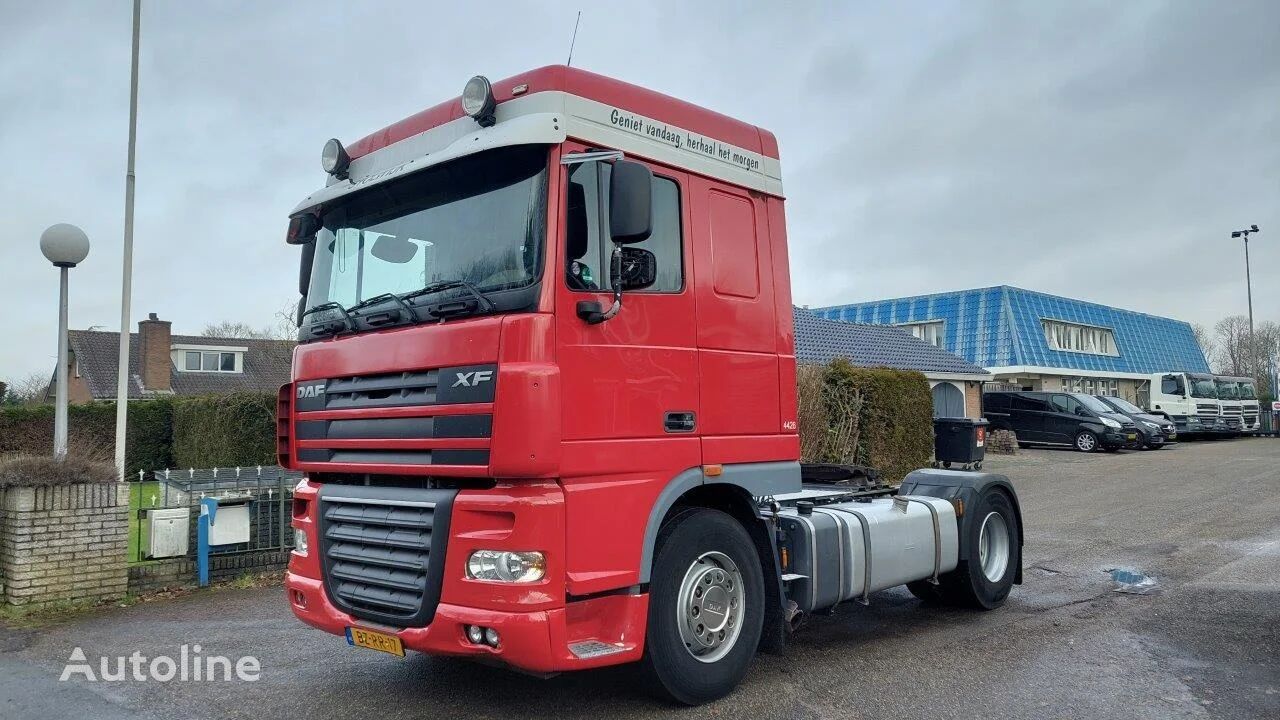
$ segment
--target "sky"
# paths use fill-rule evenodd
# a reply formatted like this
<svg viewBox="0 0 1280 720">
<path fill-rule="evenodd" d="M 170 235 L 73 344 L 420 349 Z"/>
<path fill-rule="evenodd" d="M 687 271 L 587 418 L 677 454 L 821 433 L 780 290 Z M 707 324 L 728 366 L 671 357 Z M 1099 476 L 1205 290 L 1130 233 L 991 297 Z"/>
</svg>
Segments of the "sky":
<svg viewBox="0 0 1280 720">
<path fill-rule="evenodd" d="M 1280 2 L 1261 1 L 756 3 L 504 3 L 359 2 L 259 2 L 143 0 L 132 327 L 152 311 L 186 334 L 223 320 L 273 326 L 277 310 L 296 299 L 297 250 L 283 243 L 289 209 L 325 182 L 318 155 L 329 136 L 348 142 L 459 93 L 467 78 L 478 73 L 495 79 L 566 59 L 577 10 L 584 9 L 572 64 L 672 95 L 772 130 L 781 145 L 794 302 L 812 307 L 1005 283 L 1205 324 L 1246 310 L 1243 247 L 1229 232 L 1255 222 L 1263 229 L 1251 242 L 1255 316 L 1280 321 L 1280 74 Z M 80 225 L 93 242 L 89 258 L 71 273 L 71 328 L 119 329 L 131 10 L 126 0 L 0 0 L 6 33 L 0 66 L 0 230 L 0 379 L 52 371 L 56 349 L 57 273 L 38 252 L 39 233 L 58 221 Z"/>
</svg>

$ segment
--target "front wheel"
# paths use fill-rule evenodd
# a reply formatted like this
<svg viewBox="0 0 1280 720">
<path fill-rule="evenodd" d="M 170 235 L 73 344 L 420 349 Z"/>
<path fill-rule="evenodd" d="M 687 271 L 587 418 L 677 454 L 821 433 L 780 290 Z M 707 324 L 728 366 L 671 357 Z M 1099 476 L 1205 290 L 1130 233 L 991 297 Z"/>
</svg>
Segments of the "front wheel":
<svg viewBox="0 0 1280 720">
<path fill-rule="evenodd" d="M 665 523 L 657 539 L 651 577 L 646 645 L 641 667 L 651 690 L 660 697 L 691 706 L 721 698 L 733 690 L 744 677 L 758 646 L 763 626 L 764 591 L 763 574 L 756 547 L 742 525 L 724 512 L 706 509 L 685 510 Z"/>
<path fill-rule="evenodd" d="M 1097 437 L 1092 431 L 1084 430 L 1079 433 L 1075 439 L 1075 448 L 1084 453 L 1095 452 L 1099 446 L 1099 442 Z"/>
</svg>

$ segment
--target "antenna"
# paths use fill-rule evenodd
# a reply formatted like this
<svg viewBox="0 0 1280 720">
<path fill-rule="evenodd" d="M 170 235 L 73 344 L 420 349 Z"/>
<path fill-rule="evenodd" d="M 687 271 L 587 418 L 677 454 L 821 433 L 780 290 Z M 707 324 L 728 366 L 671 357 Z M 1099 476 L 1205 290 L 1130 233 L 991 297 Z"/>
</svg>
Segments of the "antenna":
<svg viewBox="0 0 1280 720">
<path fill-rule="evenodd" d="M 566 63 L 567 66 L 571 66 L 572 62 L 574 47 L 582 13 L 578 11 L 569 51 L 568 59 Z"/>
</svg>

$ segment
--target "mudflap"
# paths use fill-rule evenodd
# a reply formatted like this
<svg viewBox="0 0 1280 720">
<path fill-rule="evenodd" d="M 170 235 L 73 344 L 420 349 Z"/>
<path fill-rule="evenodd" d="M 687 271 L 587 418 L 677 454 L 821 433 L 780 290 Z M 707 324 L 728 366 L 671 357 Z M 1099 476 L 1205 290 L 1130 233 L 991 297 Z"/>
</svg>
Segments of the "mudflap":
<svg viewBox="0 0 1280 720">
<path fill-rule="evenodd" d="M 1021 548 L 1024 543 L 1023 521 L 1018 496 L 1012 484 L 1007 477 L 1001 474 L 937 469 L 921 469 L 912 472 L 903 480 L 899 493 L 903 495 L 917 495 L 945 499 L 959 505 L 956 509 L 976 507 L 978 499 L 989 490 L 998 487 L 1008 494 L 1017 517 L 1018 543 Z M 976 520 L 971 514 L 958 512 L 959 530 L 958 557 L 962 560 L 968 559 L 971 550 L 968 546 L 969 529 Z M 1023 568 L 1019 562 L 1014 579 L 1014 584 L 1023 584 Z"/>
</svg>

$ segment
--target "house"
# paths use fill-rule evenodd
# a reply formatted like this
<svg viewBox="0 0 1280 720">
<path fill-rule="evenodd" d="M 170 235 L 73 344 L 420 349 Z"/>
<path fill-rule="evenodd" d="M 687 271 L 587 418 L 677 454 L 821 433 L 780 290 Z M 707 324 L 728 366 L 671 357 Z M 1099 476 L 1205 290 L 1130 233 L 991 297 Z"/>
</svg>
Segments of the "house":
<svg viewBox="0 0 1280 720">
<path fill-rule="evenodd" d="M 933 397 L 935 416 L 981 418 L 981 384 L 993 378 L 988 371 L 917 337 L 902 329 L 883 325 L 846 323 L 823 319 L 805 309 L 793 308 L 796 359 L 798 363 L 824 364 L 841 357 L 858 367 L 881 367 L 922 372 L 929 382 Z"/>
<path fill-rule="evenodd" d="M 152 312 L 147 319 L 138 323 L 138 333 L 131 333 L 128 396 L 134 398 L 162 395 L 190 396 L 242 392 L 275 391 L 290 378 L 293 341 L 240 338 L 218 338 L 171 334 L 171 322 L 160 319 Z M 95 400 L 113 400 L 117 397 L 119 333 L 88 330 L 70 330 L 68 334 L 68 398 L 71 403 L 85 403 Z M 47 393 L 52 397 L 56 388 L 52 382 Z"/>
<path fill-rule="evenodd" d="M 1065 391 L 1121 396 L 1142 404 L 1149 389 L 1148 374 L 1171 371 L 1211 372 L 1188 322 L 1009 286 L 1000 286 L 827 307 L 814 310 L 815 314 L 831 320 L 892 325 L 987 369 L 1001 385 L 1030 390 Z"/>
</svg>

